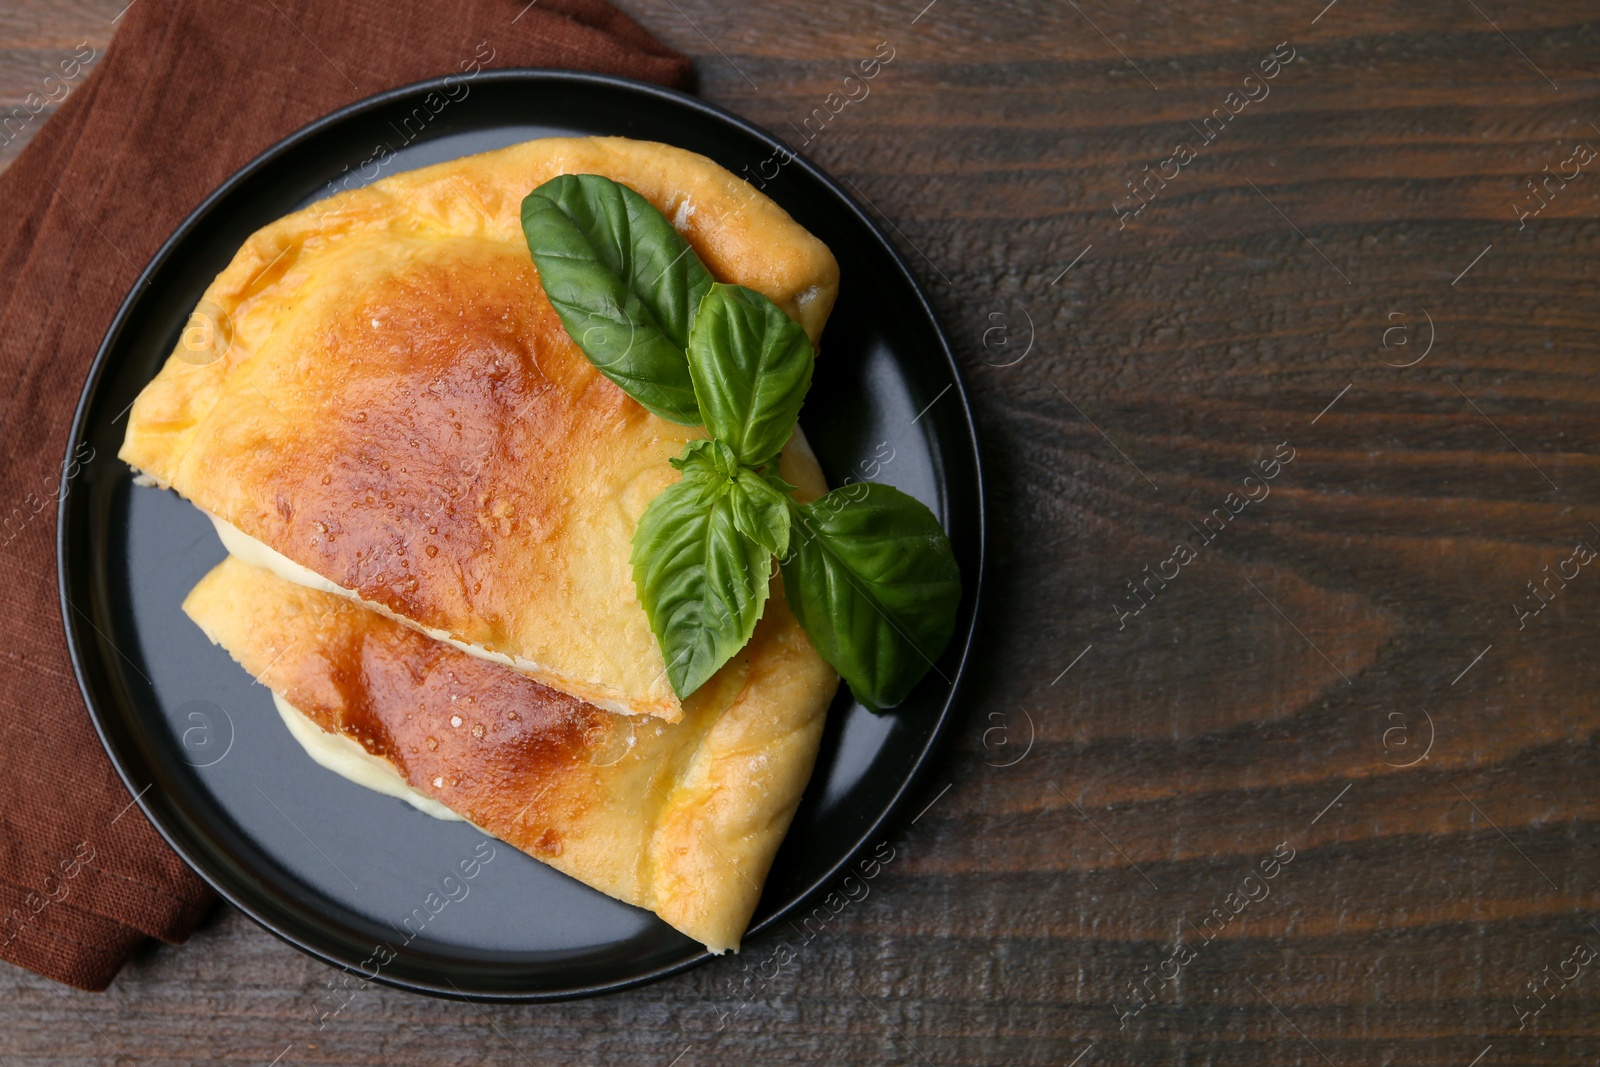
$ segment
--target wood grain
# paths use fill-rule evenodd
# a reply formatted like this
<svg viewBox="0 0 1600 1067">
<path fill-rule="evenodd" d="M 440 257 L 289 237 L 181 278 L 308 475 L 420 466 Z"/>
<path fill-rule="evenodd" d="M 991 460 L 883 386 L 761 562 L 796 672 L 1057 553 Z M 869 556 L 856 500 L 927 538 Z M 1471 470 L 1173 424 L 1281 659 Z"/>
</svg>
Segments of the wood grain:
<svg viewBox="0 0 1600 1067">
<path fill-rule="evenodd" d="M 983 644 L 963 726 L 923 788 L 926 813 L 894 831 L 895 863 L 735 1016 L 731 988 L 777 941 L 662 984 L 601 1000 L 530 1008 L 476 1008 L 371 987 L 319 1032 L 311 1008 L 334 974 L 224 909 L 184 949 L 151 948 L 103 995 L 75 995 L 13 968 L 0 971 L 6 1064 L 176 1063 L 700 1065 L 718 1063 L 1577 1065 L 1600 1062 L 1600 979 L 1592 963 L 1519 1028 L 1519 1009 L 1539 1005 L 1524 985 L 1600 937 L 1599 569 L 1586 566 L 1535 601 L 1530 591 L 1585 541 L 1600 542 L 1600 174 L 1582 170 L 1523 224 L 1515 212 L 1528 180 L 1600 140 L 1600 3 L 1485 0 L 1141 3 L 774 3 L 624 3 L 661 38 L 697 56 L 703 95 L 787 136 L 881 40 L 896 50 L 868 98 L 848 107 L 804 148 L 883 217 L 956 338 L 986 446 L 995 534 Z M 0 102 L 13 102 L 79 40 L 102 47 L 120 3 L 15 0 L 0 17 Z M 1209 141 L 1198 127 L 1282 41 L 1297 55 Z M 1114 206 L 1182 141 L 1195 155 L 1123 225 Z M 1259 467 L 1280 445 L 1294 451 L 1261 500 Z M 1197 556 L 1132 594 L 1188 538 Z M 1277 847 L 1294 859 L 1248 882 Z"/>
<path fill-rule="evenodd" d="M 53 3 L 15 2 L 0 8 L 0 169 L 9 164 L 66 95 L 82 83 L 82 78 L 62 81 L 60 63 L 89 54 L 102 57 L 126 5 L 125 0 L 61 0 Z M 45 106 L 28 99 L 35 93 Z M 4 120 L 17 116 L 9 126 Z"/>
</svg>

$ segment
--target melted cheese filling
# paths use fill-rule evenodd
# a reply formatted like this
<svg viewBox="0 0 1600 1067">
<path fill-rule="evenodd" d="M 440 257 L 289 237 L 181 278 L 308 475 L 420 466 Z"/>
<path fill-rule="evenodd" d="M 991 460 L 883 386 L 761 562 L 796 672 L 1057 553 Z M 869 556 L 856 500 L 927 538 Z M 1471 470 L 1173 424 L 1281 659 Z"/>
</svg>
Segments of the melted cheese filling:
<svg viewBox="0 0 1600 1067">
<path fill-rule="evenodd" d="M 409 785 L 389 761 L 372 754 L 351 738 L 324 730 L 274 691 L 273 701 L 289 732 L 314 762 L 353 783 L 384 795 L 400 799 L 426 814 L 446 821 L 466 821 L 440 802 Z"/>
</svg>

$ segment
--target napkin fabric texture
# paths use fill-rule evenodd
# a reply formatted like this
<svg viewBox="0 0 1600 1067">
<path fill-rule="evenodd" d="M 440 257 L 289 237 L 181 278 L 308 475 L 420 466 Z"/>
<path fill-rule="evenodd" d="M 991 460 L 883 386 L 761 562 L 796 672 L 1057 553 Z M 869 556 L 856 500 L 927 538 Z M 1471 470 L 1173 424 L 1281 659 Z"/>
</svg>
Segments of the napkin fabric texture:
<svg viewBox="0 0 1600 1067">
<path fill-rule="evenodd" d="M 336 108 L 399 85 L 450 74 L 463 78 L 490 67 L 576 67 L 683 87 L 691 65 L 601 0 L 222 0 L 136 0 L 119 18 L 112 43 L 85 74 L 41 86 L 41 95 L 65 100 L 0 179 L 0 279 L 0 634 L 0 957 L 82 990 L 104 989 L 134 949 L 149 937 L 180 943 L 212 904 L 212 893 L 161 840 L 112 768 L 88 719 L 67 655 L 56 587 L 55 518 L 61 475 L 75 470 L 66 457 L 69 425 L 89 364 L 118 306 L 161 244 L 210 191 L 271 144 Z"/>
</svg>

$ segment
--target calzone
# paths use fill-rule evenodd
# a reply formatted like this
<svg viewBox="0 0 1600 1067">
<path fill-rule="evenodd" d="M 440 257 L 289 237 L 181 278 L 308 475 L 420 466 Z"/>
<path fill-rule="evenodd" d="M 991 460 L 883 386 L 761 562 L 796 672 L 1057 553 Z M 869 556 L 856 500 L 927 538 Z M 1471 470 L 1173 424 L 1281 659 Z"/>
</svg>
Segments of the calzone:
<svg viewBox="0 0 1600 1067">
<path fill-rule="evenodd" d="M 231 556 L 201 580 L 182 605 L 202 630 L 272 691 L 294 726 L 359 746 L 361 755 L 431 805 L 442 805 L 485 831 L 607 894 L 649 910 L 715 952 L 736 949 L 759 897 L 762 884 L 812 770 L 836 676 L 817 656 L 783 599 L 779 581 L 750 642 L 690 699 L 683 719 L 676 723 L 609 712 L 443 643 L 332 593 L 306 588 Z"/>
<path fill-rule="evenodd" d="M 211 285 L 174 353 L 133 404 L 121 457 L 149 481 L 175 490 L 212 516 L 232 553 L 269 567 L 280 577 L 347 598 L 605 711 L 678 720 L 684 713 L 633 585 L 628 548 L 640 514 L 657 492 L 679 476 L 667 463 L 704 432 L 653 416 L 597 371 L 567 334 L 543 292 L 520 228 L 520 203 L 533 188 L 561 173 L 595 173 L 629 185 L 664 212 L 718 280 L 741 284 L 767 295 L 817 340 L 837 292 L 838 268 L 828 249 L 767 198 L 705 157 L 664 145 L 616 138 L 543 139 L 406 173 L 322 201 L 255 232 Z M 816 467 L 797 441 L 788 459 Z"/>
</svg>

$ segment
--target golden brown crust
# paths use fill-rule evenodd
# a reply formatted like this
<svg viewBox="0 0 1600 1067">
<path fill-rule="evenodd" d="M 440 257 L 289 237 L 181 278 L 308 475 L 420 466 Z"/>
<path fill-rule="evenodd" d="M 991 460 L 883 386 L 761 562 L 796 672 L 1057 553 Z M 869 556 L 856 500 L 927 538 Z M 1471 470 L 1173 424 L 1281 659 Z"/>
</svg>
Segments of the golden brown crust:
<svg viewBox="0 0 1600 1067">
<path fill-rule="evenodd" d="M 336 596 L 296 585 L 231 557 L 202 579 L 184 602 L 185 612 L 253 675 L 324 729 L 356 740 L 370 753 L 390 761 L 407 782 L 495 836 L 613 897 L 650 910 L 715 951 L 736 948 L 810 773 L 837 678 L 818 658 L 784 602 L 778 582 L 751 643 L 686 703 L 684 720 L 675 724 L 605 712 L 502 667 L 480 660 Z"/>
<path fill-rule="evenodd" d="M 403 174 L 312 206 L 258 231 L 207 291 L 201 307 L 218 329 L 177 351 L 134 404 L 121 458 L 282 555 L 407 622 L 513 659 L 527 675 L 603 707 L 675 720 L 681 713 L 633 586 L 628 557 L 632 531 L 649 498 L 677 476 L 666 463 L 700 432 L 652 416 L 594 369 L 566 334 L 544 295 L 520 234 L 519 205 L 526 192 L 557 173 L 602 173 L 636 188 L 674 220 L 717 277 L 764 291 L 817 337 L 837 290 L 837 268 L 828 250 L 764 197 L 705 158 L 662 145 L 612 139 L 547 139 Z"/>
</svg>

